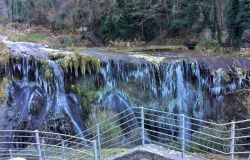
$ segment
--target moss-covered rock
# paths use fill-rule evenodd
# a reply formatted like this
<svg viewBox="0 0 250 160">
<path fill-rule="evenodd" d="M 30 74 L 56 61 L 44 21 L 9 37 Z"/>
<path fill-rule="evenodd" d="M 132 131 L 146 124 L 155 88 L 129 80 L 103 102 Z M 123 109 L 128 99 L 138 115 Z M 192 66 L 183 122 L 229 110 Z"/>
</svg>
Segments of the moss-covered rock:
<svg viewBox="0 0 250 160">
<path fill-rule="evenodd" d="M 71 85 L 70 87 L 70 91 L 74 92 L 79 98 L 80 102 L 81 102 L 81 106 L 87 111 L 91 111 L 91 107 L 90 107 L 92 103 L 94 103 L 96 99 L 97 91 L 96 91 L 85 85 L 77 84 L 75 85 Z"/>
<path fill-rule="evenodd" d="M 4 77 L 1 82 L 0 85 L 0 103 L 2 103 L 3 102 L 5 98 L 5 94 L 6 88 L 9 83 L 9 79 L 6 77 Z"/>
<path fill-rule="evenodd" d="M 9 56 L 8 49 L 6 48 L 4 43 L 0 42 L 0 67 L 2 68 L 6 67 L 6 66 L 9 62 Z"/>
<path fill-rule="evenodd" d="M 86 71 L 92 72 L 90 71 L 93 70 L 99 70 L 100 66 L 100 60 L 95 57 L 88 55 L 81 55 L 80 53 L 76 52 L 73 54 L 67 55 L 63 58 L 58 61 L 58 62 L 65 72 L 67 74 L 72 74 L 76 77 L 79 77 L 79 74 L 84 75 Z"/>
</svg>

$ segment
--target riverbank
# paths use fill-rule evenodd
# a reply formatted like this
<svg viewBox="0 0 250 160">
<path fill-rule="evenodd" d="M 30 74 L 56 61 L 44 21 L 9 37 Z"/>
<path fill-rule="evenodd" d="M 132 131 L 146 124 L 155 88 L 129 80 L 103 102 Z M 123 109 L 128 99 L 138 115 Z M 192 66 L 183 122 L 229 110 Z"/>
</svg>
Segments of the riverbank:
<svg viewBox="0 0 250 160">
<path fill-rule="evenodd" d="M 21 30 L 17 29 L 9 28 L 5 26 L 0 26 L 0 34 L 7 36 L 10 40 L 15 41 L 31 42 L 43 44 L 49 46 L 53 48 L 62 48 L 67 50 L 71 50 L 75 51 L 80 50 L 87 48 L 94 48 L 88 40 L 80 40 L 79 35 L 66 35 L 68 34 L 59 35 L 51 33 L 49 30 L 44 29 L 36 30 L 40 27 L 35 27 L 28 29 L 23 29 Z M 183 45 L 179 44 L 175 45 L 171 44 L 167 44 L 155 45 L 151 43 L 148 44 L 144 42 L 120 42 L 113 43 L 102 47 L 94 47 L 99 50 L 109 51 L 114 52 L 118 51 L 119 54 L 120 50 L 122 52 L 168 52 L 166 51 L 173 52 L 189 52 L 187 47 Z M 205 42 L 202 42 L 197 45 L 195 50 L 191 50 L 191 52 L 198 54 L 222 56 L 228 55 L 239 56 L 245 56 L 250 55 L 250 52 L 242 50 L 243 51 L 234 51 L 230 50 L 220 47 L 215 47 L 210 44 L 202 44 Z"/>
</svg>

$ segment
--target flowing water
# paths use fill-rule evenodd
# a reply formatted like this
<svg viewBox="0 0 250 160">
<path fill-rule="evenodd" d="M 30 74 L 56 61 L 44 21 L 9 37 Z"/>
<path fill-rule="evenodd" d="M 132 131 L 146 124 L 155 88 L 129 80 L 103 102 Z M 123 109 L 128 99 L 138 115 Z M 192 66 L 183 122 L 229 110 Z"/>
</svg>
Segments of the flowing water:
<svg viewBox="0 0 250 160">
<path fill-rule="evenodd" d="M 212 63 L 210 65 L 209 58 L 207 63 L 203 63 L 203 59 L 198 57 L 198 59 L 182 57 L 184 55 L 175 55 L 172 53 L 162 53 L 165 58 L 158 56 L 152 56 L 144 53 L 108 54 L 102 51 L 87 51 L 93 56 L 98 58 L 101 62 L 101 66 L 93 72 L 81 75 L 81 65 L 72 69 L 74 62 L 72 62 L 70 71 L 78 73 L 70 73 L 65 71 L 56 60 L 50 60 L 47 52 L 43 50 L 43 46 L 31 43 L 18 43 L 12 42 L 0 37 L 11 50 L 11 53 L 9 74 L 11 78 L 10 96 L 12 100 L 10 106 L 19 112 L 21 118 L 17 118 L 18 123 L 12 126 L 16 128 L 22 126 L 22 121 L 32 121 L 32 129 L 41 127 L 48 118 L 51 113 L 56 117 L 61 118 L 63 114 L 69 119 L 74 130 L 78 134 L 84 137 L 85 122 L 87 115 L 82 114 L 82 107 L 77 98 L 82 98 L 66 90 L 66 86 L 70 84 L 79 83 L 86 86 L 91 86 L 85 83 L 89 82 L 97 88 L 99 93 L 98 105 L 102 105 L 103 107 L 116 113 L 129 109 L 129 112 L 123 114 L 131 114 L 131 119 L 135 117 L 132 107 L 145 107 L 149 108 L 177 114 L 182 114 L 199 119 L 205 119 L 222 108 L 217 107 L 222 104 L 225 93 L 231 91 L 241 88 L 248 83 L 247 77 L 247 73 L 241 71 L 239 75 L 227 78 L 228 74 L 222 68 L 225 66 L 212 66 L 214 70 L 210 70 Z M 157 121 L 160 121 L 181 127 L 180 121 L 157 117 Z M 182 135 L 181 131 L 178 127 L 168 126 L 164 126 L 170 128 L 172 135 L 177 134 Z M 238 62 L 250 68 L 249 59 L 237 59 Z M 60 124 L 61 127 L 69 129 L 69 126 L 65 124 Z M 190 122 L 186 121 L 186 128 L 191 128 Z M 176 119 L 167 113 L 165 116 L 171 118 Z M 135 120 L 130 123 L 139 123 Z M 231 61 L 225 65 L 230 65 Z M 145 57 L 140 58 L 141 54 Z M 178 134 L 175 130 L 179 130 Z M 95 77 L 99 78 L 92 80 Z"/>
</svg>

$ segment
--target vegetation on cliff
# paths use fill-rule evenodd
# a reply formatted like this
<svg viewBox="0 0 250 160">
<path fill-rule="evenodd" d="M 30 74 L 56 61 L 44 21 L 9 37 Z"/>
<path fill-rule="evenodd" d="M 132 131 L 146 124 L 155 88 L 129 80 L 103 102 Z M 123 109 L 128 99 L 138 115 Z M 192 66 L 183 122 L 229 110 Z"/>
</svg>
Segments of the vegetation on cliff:
<svg viewBox="0 0 250 160">
<path fill-rule="evenodd" d="M 67 73 L 74 74 L 77 78 L 79 75 L 80 74 L 84 75 L 86 71 L 92 72 L 90 71 L 93 70 L 97 70 L 99 69 L 101 64 L 99 60 L 95 57 L 88 55 L 83 55 L 77 52 L 73 53 L 75 54 L 69 54 L 67 55 L 63 58 L 58 61 L 58 62 L 61 66 L 65 72 L 67 75 Z"/>
<path fill-rule="evenodd" d="M 4 77 L 1 82 L 0 85 L 0 103 L 2 103 L 6 97 L 5 96 L 6 92 L 6 88 L 9 82 L 9 79 L 6 77 Z"/>
<path fill-rule="evenodd" d="M 4 43 L 0 42 L 0 68 L 3 69 L 5 68 L 9 61 L 9 54 L 7 48 L 6 48 Z"/>
<path fill-rule="evenodd" d="M 91 112 L 93 108 L 92 107 L 91 105 L 95 103 L 96 101 L 97 91 L 96 91 L 89 87 L 85 85 L 75 84 L 76 85 L 71 85 L 69 89 L 71 91 L 75 93 L 78 97 L 84 110 L 88 111 L 86 112 Z"/>
</svg>

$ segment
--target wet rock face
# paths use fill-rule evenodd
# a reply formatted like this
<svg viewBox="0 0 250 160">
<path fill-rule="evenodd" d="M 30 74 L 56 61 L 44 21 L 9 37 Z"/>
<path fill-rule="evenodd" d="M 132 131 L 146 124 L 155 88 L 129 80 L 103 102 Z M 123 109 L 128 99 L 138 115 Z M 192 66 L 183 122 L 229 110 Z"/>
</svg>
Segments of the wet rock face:
<svg viewBox="0 0 250 160">
<path fill-rule="evenodd" d="M 179 114 L 183 114 L 200 119 L 226 120 L 233 117 L 229 114 L 232 109 L 240 115 L 236 117 L 241 119 L 248 114 L 247 103 L 245 99 L 249 98 L 247 94 L 241 97 L 236 94 L 232 96 L 230 93 L 249 88 L 249 81 L 250 61 L 248 57 L 241 58 L 237 57 L 206 57 L 198 56 L 195 58 L 189 55 L 174 53 L 160 53 L 155 56 L 142 53 L 134 53 L 110 55 L 104 52 L 98 51 L 89 54 L 83 53 L 66 53 L 53 60 L 49 59 L 49 53 L 39 45 L 31 43 L 16 43 L 5 40 L 5 42 L 11 50 L 11 55 L 9 61 L 8 75 L 12 82 L 9 89 L 5 89 L 10 93 L 8 103 L 9 111 L 15 113 L 13 118 L 10 118 L 13 128 L 27 127 L 27 123 L 31 129 L 40 128 L 44 128 L 47 123 L 50 130 L 66 133 L 71 132 L 80 133 L 85 130 L 86 114 L 84 107 L 85 101 L 91 97 L 90 93 L 85 93 L 81 95 L 82 91 L 78 92 L 70 91 L 69 86 L 77 84 L 89 89 L 85 92 L 98 91 L 97 102 L 102 108 L 100 109 L 107 109 L 113 112 L 118 113 L 130 108 L 143 106 L 149 108 Z M 240 111 L 232 107 L 241 105 L 242 106 Z M 134 113 L 132 109 L 125 114 Z M 136 115 L 131 114 L 131 120 Z M 179 125 L 178 122 L 173 122 Z"/>
<path fill-rule="evenodd" d="M 223 117 L 227 120 L 225 121 L 230 121 L 233 119 L 249 119 L 250 117 L 250 95 L 249 91 L 245 90 L 239 90 L 238 92 L 225 95 L 224 100 L 221 107 L 223 108 L 224 113 Z M 229 106 L 231 107 L 228 107 Z"/>
<path fill-rule="evenodd" d="M 7 103 L 10 105 L 9 109 L 12 110 L 16 111 L 19 120 L 18 124 L 15 124 L 16 127 L 21 126 L 23 122 L 30 122 L 28 123 L 32 126 L 29 126 L 35 128 L 40 128 L 42 121 L 41 121 L 44 117 L 44 115 L 46 111 L 45 99 L 43 94 L 40 89 L 36 86 L 27 85 L 23 86 L 20 86 L 20 84 L 15 84 L 17 83 L 13 82 L 9 96 L 9 99 L 12 99 Z"/>
</svg>

